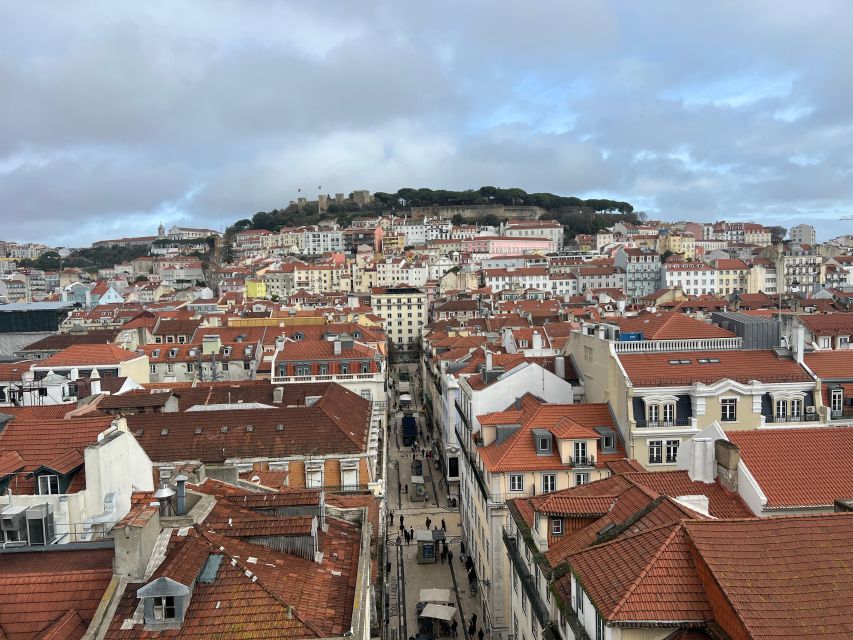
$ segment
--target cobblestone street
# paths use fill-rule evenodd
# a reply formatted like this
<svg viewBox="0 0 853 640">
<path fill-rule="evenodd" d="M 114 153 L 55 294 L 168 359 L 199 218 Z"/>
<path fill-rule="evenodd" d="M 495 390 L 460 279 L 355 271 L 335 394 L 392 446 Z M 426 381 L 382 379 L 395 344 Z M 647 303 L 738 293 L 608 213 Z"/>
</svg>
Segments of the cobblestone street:
<svg viewBox="0 0 853 640">
<path fill-rule="evenodd" d="M 462 549 L 462 532 L 458 507 L 448 508 L 446 483 L 435 461 L 436 451 L 428 434 L 420 404 L 420 384 L 415 375 L 415 365 L 401 365 L 392 369 L 396 387 L 389 394 L 390 413 L 388 439 L 388 516 L 388 555 L 391 565 L 388 584 L 389 599 L 388 640 L 415 638 L 418 636 L 417 606 L 421 589 L 449 589 L 452 603 L 456 607 L 457 637 L 468 640 L 468 626 L 474 613 L 482 620 L 476 597 L 469 590 Z M 447 547 L 452 556 L 450 563 L 437 557 L 435 563 L 418 563 L 418 544 L 413 540 L 407 546 L 400 525 L 401 515 L 406 530 L 413 528 L 415 532 L 426 529 L 426 521 L 430 519 L 430 529 L 442 529 L 442 521 L 445 525 Z M 413 409 L 416 413 L 419 431 L 416 451 L 403 444 L 399 426 L 404 412 L 392 410 L 399 404 L 396 395 L 398 377 L 401 366 L 410 372 Z M 423 465 L 423 478 L 428 498 L 423 501 L 413 500 L 415 494 L 412 484 L 412 463 L 418 459 Z M 423 454 L 431 451 L 431 461 Z"/>
</svg>

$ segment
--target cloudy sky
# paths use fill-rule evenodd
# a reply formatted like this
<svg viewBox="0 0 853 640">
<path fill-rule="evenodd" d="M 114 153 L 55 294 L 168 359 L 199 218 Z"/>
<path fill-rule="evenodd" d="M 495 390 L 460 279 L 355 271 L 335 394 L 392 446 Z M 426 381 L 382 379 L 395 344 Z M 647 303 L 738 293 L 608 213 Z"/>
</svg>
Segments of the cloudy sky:
<svg viewBox="0 0 853 640">
<path fill-rule="evenodd" d="M 572 195 L 618 198 L 663 219 L 749 219 L 786 226 L 811 221 L 824 239 L 853 229 L 853 222 L 838 219 L 853 212 L 853 1 L 768 2 L 598 1 L 335 2 L 227 1 L 133 3 L 0 0 L 0 239 L 78 246 L 100 238 L 155 233 L 158 222 L 219 228 L 257 211 L 283 206 L 299 195 L 360 189 L 394 191 L 402 187 L 475 188 L 485 184 Z"/>
</svg>

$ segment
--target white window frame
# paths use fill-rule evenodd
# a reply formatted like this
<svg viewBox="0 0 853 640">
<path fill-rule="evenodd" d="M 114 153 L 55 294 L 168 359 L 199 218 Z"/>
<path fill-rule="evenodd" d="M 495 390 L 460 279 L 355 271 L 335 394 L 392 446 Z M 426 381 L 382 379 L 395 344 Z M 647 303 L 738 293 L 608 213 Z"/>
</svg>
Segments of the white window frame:
<svg viewBox="0 0 853 640">
<path fill-rule="evenodd" d="M 550 439 L 546 436 L 539 436 L 537 439 L 537 443 L 538 445 L 537 450 L 540 452 L 546 452 L 550 450 L 549 443 Z"/>
<path fill-rule="evenodd" d="M 720 403 L 721 421 L 726 422 L 737 422 L 737 398 L 721 398 Z M 726 407 L 733 407 L 733 412 L 730 417 L 726 417 L 727 415 Z"/>
<path fill-rule="evenodd" d="M 666 439 L 664 442 L 664 462 L 667 464 L 674 464 L 677 460 L 677 453 L 681 443 L 681 439 Z M 672 450 L 672 454 L 670 454 L 670 450 Z"/>
<path fill-rule="evenodd" d="M 551 521 L 551 535 L 563 535 L 563 522 L 561 518 L 553 518 Z"/>
<path fill-rule="evenodd" d="M 578 486 L 588 484 L 590 480 L 588 472 L 579 472 L 575 474 L 575 485 Z"/>
<path fill-rule="evenodd" d="M 647 440 L 648 458 L 648 464 L 650 465 L 663 464 L 664 454 L 663 446 L 664 446 L 663 440 L 659 439 Z M 658 451 L 658 455 L 653 457 L 652 452 L 654 450 Z"/>
<path fill-rule="evenodd" d="M 524 489 L 524 478 L 523 474 L 509 474 L 509 492 L 522 492 Z"/>
<path fill-rule="evenodd" d="M 38 476 L 38 495 L 60 495 L 59 482 L 59 476 L 55 474 L 46 474 Z"/>
<path fill-rule="evenodd" d="M 541 479 L 542 494 L 553 492 L 556 491 L 556 474 L 552 473 L 543 473 Z"/>
<path fill-rule="evenodd" d="M 839 412 L 843 410 L 843 391 L 841 388 L 831 389 L 830 400 L 830 407 L 831 411 L 835 412 Z"/>
</svg>

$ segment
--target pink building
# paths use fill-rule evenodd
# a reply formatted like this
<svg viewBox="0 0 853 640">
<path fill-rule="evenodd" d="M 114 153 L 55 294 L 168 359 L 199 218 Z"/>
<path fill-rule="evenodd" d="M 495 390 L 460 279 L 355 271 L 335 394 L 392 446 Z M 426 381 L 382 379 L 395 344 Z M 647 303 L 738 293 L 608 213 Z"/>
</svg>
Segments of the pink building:
<svg viewBox="0 0 853 640">
<path fill-rule="evenodd" d="M 486 254 L 492 256 L 516 255 L 534 253 L 548 253 L 556 251 L 556 243 L 548 238 L 491 236 L 480 236 L 462 240 L 462 251 L 466 253 Z"/>
</svg>

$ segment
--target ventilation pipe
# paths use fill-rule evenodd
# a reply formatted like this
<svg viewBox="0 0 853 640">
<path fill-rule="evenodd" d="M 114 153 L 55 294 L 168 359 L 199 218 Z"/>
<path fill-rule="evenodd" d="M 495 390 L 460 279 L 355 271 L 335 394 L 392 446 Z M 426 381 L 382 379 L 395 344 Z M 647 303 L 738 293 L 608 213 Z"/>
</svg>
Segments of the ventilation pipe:
<svg viewBox="0 0 853 640">
<path fill-rule="evenodd" d="M 532 348 L 535 350 L 541 350 L 543 345 L 542 335 L 538 331 L 534 331 L 532 335 Z"/>
<path fill-rule="evenodd" d="M 90 395 L 101 395 L 101 382 L 99 372 L 94 368 L 90 376 L 90 380 L 91 386 Z"/>
<path fill-rule="evenodd" d="M 281 404 L 283 401 L 284 391 L 284 387 L 277 387 L 273 389 L 273 402 L 276 404 Z"/>
</svg>

